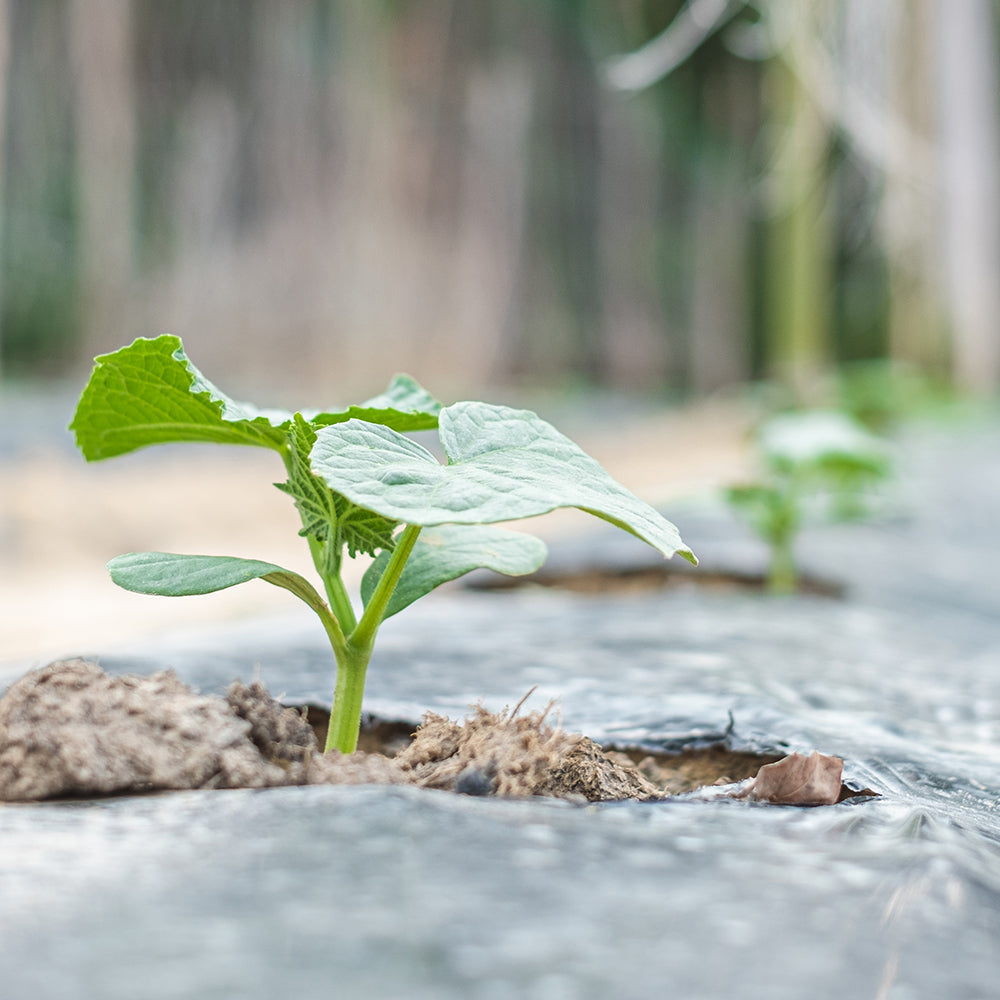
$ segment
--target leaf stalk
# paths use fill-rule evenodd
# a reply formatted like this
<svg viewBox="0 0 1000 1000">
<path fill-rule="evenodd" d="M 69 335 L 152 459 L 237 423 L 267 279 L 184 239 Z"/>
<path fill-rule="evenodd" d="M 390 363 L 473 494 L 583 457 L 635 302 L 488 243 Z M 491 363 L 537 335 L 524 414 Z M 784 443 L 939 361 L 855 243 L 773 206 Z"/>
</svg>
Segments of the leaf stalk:
<svg viewBox="0 0 1000 1000">
<path fill-rule="evenodd" d="M 421 525 L 407 525 L 401 533 L 393 549 L 388 564 L 368 602 L 357 627 L 351 635 L 351 641 L 361 646 L 372 646 L 377 631 L 385 616 L 391 598 L 421 531 Z"/>
</svg>

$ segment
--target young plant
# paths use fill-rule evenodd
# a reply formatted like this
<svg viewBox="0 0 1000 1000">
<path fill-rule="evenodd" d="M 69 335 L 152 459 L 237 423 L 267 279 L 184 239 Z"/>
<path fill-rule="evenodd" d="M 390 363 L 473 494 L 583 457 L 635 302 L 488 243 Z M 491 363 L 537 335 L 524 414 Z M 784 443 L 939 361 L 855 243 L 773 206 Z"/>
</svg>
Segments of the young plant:
<svg viewBox="0 0 1000 1000">
<path fill-rule="evenodd" d="M 531 412 L 478 402 L 439 403 L 407 375 L 396 376 L 384 394 L 355 406 L 324 412 L 285 412 L 232 401 L 189 362 L 177 337 L 140 339 L 114 353 L 98 356 L 70 427 L 86 460 L 101 460 L 161 442 L 209 442 L 270 448 L 281 457 L 288 478 L 275 486 L 293 498 L 325 597 L 303 576 L 269 562 L 235 557 L 144 552 L 120 555 L 107 564 L 115 584 L 134 592 L 165 596 L 206 594 L 258 578 L 289 591 L 310 606 L 322 622 L 336 661 L 336 682 L 326 747 L 348 753 L 356 750 L 366 673 L 381 622 L 442 584 L 480 567 L 515 576 L 532 572 L 545 560 L 545 544 L 530 535 L 497 527 L 496 523 L 540 515 L 560 507 L 576 507 L 616 525 L 670 557 L 675 553 L 696 563 L 673 524 L 614 480 L 580 448 Z M 361 584 L 361 613 L 357 614 L 341 575 L 345 555 L 372 557 Z M 405 433 L 437 429 L 447 465 Z"/>
<path fill-rule="evenodd" d="M 762 473 L 760 482 L 730 487 L 724 495 L 733 510 L 742 516 L 770 548 L 768 587 L 774 593 L 791 593 L 798 587 L 799 575 L 794 554 L 795 541 L 809 511 L 818 504 L 828 520 L 857 519 L 865 513 L 865 490 L 888 476 L 890 469 L 888 454 L 882 442 L 849 417 L 838 412 L 816 411 L 778 415 L 762 426 L 756 441 Z"/>
</svg>

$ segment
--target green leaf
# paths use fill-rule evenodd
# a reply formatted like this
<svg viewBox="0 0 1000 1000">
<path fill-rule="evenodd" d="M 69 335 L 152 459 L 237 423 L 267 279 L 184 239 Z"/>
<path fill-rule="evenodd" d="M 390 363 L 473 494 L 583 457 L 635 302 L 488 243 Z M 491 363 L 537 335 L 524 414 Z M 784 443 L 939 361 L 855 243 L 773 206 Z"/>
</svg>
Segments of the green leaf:
<svg viewBox="0 0 1000 1000">
<path fill-rule="evenodd" d="M 787 484 L 780 485 L 749 484 L 726 488 L 724 495 L 732 509 L 744 517 L 754 531 L 769 544 L 775 544 L 784 539 L 792 537 L 799 527 L 801 502 Z"/>
<path fill-rule="evenodd" d="M 352 559 L 359 551 L 374 556 L 379 550 L 392 548 L 394 531 L 398 522 L 356 506 L 344 497 L 334 493 L 326 483 L 312 472 L 309 463 L 309 454 L 316 437 L 316 431 L 301 414 L 296 414 L 288 433 L 289 447 L 289 479 L 283 484 L 274 484 L 277 488 L 293 497 L 303 525 L 300 535 L 313 537 L 331 547 L 332 557 L 337 561 L 345 544 Z"/>
<path fill-rule="evenodd" d="M 212 593 L 257 579 L 288 590 L 316 611 L 333 642 L 343 642 L 343 634 L 322 598 L 309 581 L 299 574 L 272 563 L 235 557 L 196 555 L 155 552 L 125 553 L 109 561 L 107 567 L 114 583 L 131 592 L 159 596 L 192 596 Z"/>
<path fill-rule="evenodd" d="M 817 410 L 813 411 L 784 413 L 770 419 L 760 430 L 759 441 L 762 456 L 777 471 L 798 474 L 828 474 L 832 476 L 857 474 L 875 479 L 884 477 L 889 473 L 890 461 L 886 445 L 862 425 L 842 412 Z"/>
<path fill-rule="evenodd" d="M 490 526 L 466 525 L 442 525 L 422 531 L 390 600 L 385 617 L 393 615 L 441 585 L 476 569 L 483 568 L 511 576 L 523 575 L 534 571 L 545 561 L 546 547 L 542 541 L 530 535 Z M 366 606 L 391 556 L 385 551 L 369 567 L 362 580 L 361 591 L 362 599 Z"/>
<path fill-rule="evenodd" d="M 70 429 L 74 431 L 78 446 L 88 460 L 104 459 L 156 444 L 172 442 L 207 442 L 268 447 L 282 452 L 293 415 L 290 411 L 259 408 L 232 400 L 202 375 L 186 356 L 179 337 L 166 335 L 153 339 L 140 338 L 121 350 L 97 357 L 92 375 L 80 398 Z M 338 411 L 311 413 L 308 419 L 319 427 L 358 418 L 404 430 L 434 429 L 441 404 L 408 376 L 398 374 L 384 393 L 364 403 Z"/>
<path fill-rule="evenodd" d="M 380 551 L 392 550 L 394 543 L 393 532 L 399 523 L 374 512 L 357 506 L 342 497 L 338 497 L 339 505 L 342 509 L 338 526 L 341 538 L 347 547 L 349 556 L 353 558 L 359 553 L 373 556 Z"/>
<path fill-rule="evenodd" d="M 344 422 L 350 419 L 359 419 L 386 426 L 401 432 L 408 432 L 436 429 L 442 404 L 423 388 L 410 375 L 396 374 L 385 392 L 356 406 L 352 406 L 342 411 L 312 414 L 309 421 L 317 427 Z"/>
<path fill-rule="evenodd" d="M 295 414 L 288 432 L 288 461 L 289 479 L 284 483 L 275 483 L 276 488 L 292 496 L 301 519 L 303 527 L 299 535 L 314 537 L 326 543 L 331 534 L 331 526 L 336 520 L 336 507 L 335 496 L 326 484 L 313 474 L 309 466 L 309 454 L 315 439 L 315 431 L 301 414 Z"/>
<path fill-rule="evenodd" d="M 229 399 L 200 373 L 186 358 L 179 338 L 167 335 L 152 339 L 139 338 L 126 348 L 96 358 L 93 373 L 81 396 L 70 429 L 75 432 L 77 444 L 88 460 L 105 459 L 158 443 L 177 442 L 209 442 L 263 446 L 281 451 L 286 437 L 282 428 L 292 417 L 286 411 L 262 410 Z"/>
<path fill-rule="evenodd" d="M 404 523 L 427 526 L 445 524 L 486 524 L 540 515 L 560 507 L 576 507 L 625 529 L 668 556 L 678 552 L 691 562 L 697 562 L 671 523 L 609 476 L 601 466 L 561 433 L 531 412 L 476 402 L 463 402 L 441 409 L 440 438 L 450 463 L 443 467 L 426 448 L 386 427 L 356 420 L 319 429 L 311 458 L 313 470 L 332 488 L 359 506 Z"/>
<path fill-rule="evenodd" d="M 137 593 L 161 596 L 187 596 L 207 594 L 271 575 L 297 575 L 269 562 L 232 557 L 180 554 L 156 552 L 127 553 L 116 557 L 106 564 L 113 581 L 120 587 Z"/>
</svg>

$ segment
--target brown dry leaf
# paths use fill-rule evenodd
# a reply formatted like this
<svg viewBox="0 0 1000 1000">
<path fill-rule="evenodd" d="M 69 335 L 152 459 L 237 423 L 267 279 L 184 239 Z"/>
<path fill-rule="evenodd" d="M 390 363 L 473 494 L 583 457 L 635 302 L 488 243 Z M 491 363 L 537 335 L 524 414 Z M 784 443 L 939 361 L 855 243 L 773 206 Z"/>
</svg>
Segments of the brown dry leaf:
<svg viewBox="0 0 1000 1000">
<path fill-rule="evenodd" d="M 777 762 L 764 765 L 740 797 L 780 804 L 811 805 L 827 805 L 836 803 L 841 795 L 843 763 L 842 759 L 814 752 L 808 756 L 796 753 Z"/>
</svg>

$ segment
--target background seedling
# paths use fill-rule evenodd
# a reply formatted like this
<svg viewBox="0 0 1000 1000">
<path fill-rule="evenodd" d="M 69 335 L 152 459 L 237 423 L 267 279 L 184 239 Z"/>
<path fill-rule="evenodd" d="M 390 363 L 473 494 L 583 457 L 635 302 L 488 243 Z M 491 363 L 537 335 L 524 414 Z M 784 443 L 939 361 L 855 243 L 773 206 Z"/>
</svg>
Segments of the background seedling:
<svg viewBox="0 0 1000 1000">
<path fill-rule="evenodd" d="M 324 594 L 299 574 L 269 562 L 238 557 L 150 552 L 122 554 L 108 563 L 113 582 L 133 592 L 166 596 L 206 594 L 258 578 L 294 593 L 317 614 L 329 639 L 338 668 L 326 748 L 350 753 L 356 748 L 366 673 L 381 622 L 442 584 L 480 567 L 515 576 L 532 572 L 545 560 L 545 545 L 532 536 L 498 527 L 496 523 L 536 516 L 560 507 L 576 507 L 619 526 L 670 557 L 675 553 L 696 563 L 673 524 L 610 477 L 596 461 L 533 412 L 472 401 L 443 406 L 408 376 L 396 376 L 384 394 L 347 409 L 308 413 L 259 408 L 227 398 L 190 363 L 178 338 L 164 335 L 99 356 L 70 426 L 86 459 L 98 460 L 167 442 L 208 442 L 269 448 L 280 454 L 288 478 L 276 486 L 293 498 Z M 343 582 L 344 556 L 372 558 L 361 585 L 362 610 L 358 615 Z M 447 465 L 405 433 L 437 429 Z"/>
<path fill-rule="evenodd" d="M 819 509 L 819 516 L 832 520 L 854 519 L 865 515 L 866 493 L 871 486 L 889 475 L 890 463 L 885 445 L 852 418 L 832 410 L 780 414 L 761 426 L 756 441 L 761 477 L 757 482 L 730 487 L 725 494 L 729 504 L 769 546 L 768 588 L 775 593 L 788 593 L 798 588 L 799 574 L 794 553 L 795 540 L 807 516 Z"/>
</svg>

